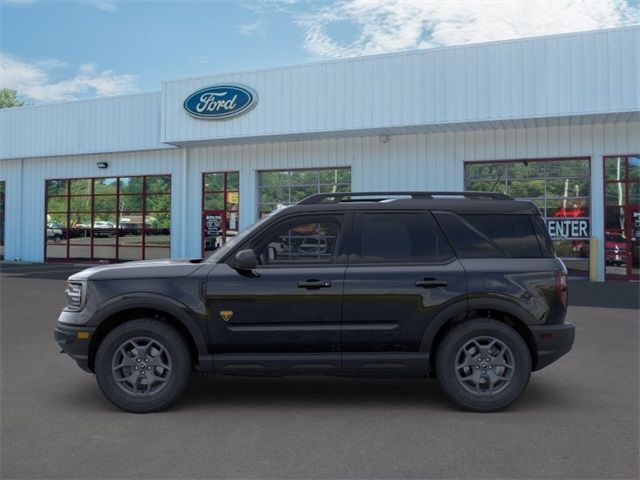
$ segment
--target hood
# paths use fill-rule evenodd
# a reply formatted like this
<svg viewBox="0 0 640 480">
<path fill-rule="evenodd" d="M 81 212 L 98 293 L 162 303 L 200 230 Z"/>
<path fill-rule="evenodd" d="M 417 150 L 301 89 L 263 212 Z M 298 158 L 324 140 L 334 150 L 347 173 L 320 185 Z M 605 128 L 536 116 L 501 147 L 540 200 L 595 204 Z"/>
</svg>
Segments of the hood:
<svg viewBox="0 0 640 480">
<path fill-rule="evenodd" d="M 200 268 L 205 265 L 211 265 L 202 262 L 202 259 L 179 258 L 165 259 L 138 261 L 126 262 L 126 263 L 95 266 L 76 273 L 69 277 L 70 281 L 133 279 L 156 278 L 177 278 L 186 277 Z"/>
</svg>

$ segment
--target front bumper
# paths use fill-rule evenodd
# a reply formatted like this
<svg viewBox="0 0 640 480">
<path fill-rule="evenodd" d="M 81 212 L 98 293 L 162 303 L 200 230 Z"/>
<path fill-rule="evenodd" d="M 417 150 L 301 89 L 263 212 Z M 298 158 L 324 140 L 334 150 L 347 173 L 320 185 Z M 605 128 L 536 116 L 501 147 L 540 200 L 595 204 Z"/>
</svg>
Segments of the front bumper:
<svg viewBox="0 0 640 480">
<path fill-rule="evenodd" d="M 54 337 L 61 349 L 61 353 L 65 353 L 71 357 L 85 371 L 92 373 L 89 364 L 89 351 L 91 340 L 96 329 L 95 327 L 77 326 L 58 322 L 54 332 Z"/>
<path fill-rule="evenodd" d="M 575 336 L 575 326 L 570 323 L 562 323 L 564 324 L 535 326 L 530 327 L 535 339 L 537 350 L 537 361 L 533 370 L 539 370 L 549 365 L 570 351 L 573 345 Z"/>
</svg>

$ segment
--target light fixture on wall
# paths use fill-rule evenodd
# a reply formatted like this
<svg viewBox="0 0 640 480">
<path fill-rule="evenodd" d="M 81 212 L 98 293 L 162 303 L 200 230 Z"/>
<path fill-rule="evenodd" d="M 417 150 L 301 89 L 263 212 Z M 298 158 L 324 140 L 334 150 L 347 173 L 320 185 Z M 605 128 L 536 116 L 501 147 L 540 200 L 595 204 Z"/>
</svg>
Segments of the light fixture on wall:
<svg viewBox="0 0 640 480">
<path fill-rule="evenodd" d="M 99 169 L 104 169 L 108 168 L 108 163 L 106 162 L 97 162 L 96 164 Z"/>
<path fill-rule="evenodd" d="M 389 139 L 389 135 L 387 134 L 381 134 L 379 137 L 380 142 L 385 144 L 388 143 Z"/>
</svg>

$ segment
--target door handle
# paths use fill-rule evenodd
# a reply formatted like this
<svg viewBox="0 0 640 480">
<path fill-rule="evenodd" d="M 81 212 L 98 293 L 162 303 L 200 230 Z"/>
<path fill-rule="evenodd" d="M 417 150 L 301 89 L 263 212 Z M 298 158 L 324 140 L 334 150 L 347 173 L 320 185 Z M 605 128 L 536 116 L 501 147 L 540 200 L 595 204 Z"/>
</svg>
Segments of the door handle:
<svg viewBox="0 0 640 480">
<path fill-rule="evenodd" d="M 327 288 L 331 287 L 331 281 L 321 281 L 314 279 L 309 279 L 311 280 L 302 281 L 297 284 L 298 288 L 303 288 L 312 290 L 314 289 Z"/>
<path fill-rule="evenodd" d="M 445 280 L 436 279 L 432 278 L 424 278 L 426 279 L 416 281 L 415 284 L 417 287 L 428 288 L 444 287 L 448 286 L 448 282 Z"/>
</svg>

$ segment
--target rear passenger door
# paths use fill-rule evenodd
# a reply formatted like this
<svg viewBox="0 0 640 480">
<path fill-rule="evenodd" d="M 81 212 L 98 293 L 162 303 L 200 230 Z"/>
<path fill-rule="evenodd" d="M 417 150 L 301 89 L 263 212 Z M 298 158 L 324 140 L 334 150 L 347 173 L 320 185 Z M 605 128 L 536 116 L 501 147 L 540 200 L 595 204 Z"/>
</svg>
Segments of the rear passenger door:
<svg viewBox="0 0 640 480">
<path fill-rule="evenodd" d="M 463 269 L 430 213 L 418 211 L 380 212 L 370 211 L 356 214 L 349 261 L 344 283 L 342 344 L 344 372 L 359 371 L 380 365 L 378 352 L 387 352 L 390 360 L 386 367 L 393 371 L 392 364 L 399 369 L 411 368 L 410 361 L 403 363 L 402 354 L 417 353 L 425 330 L 435 315 L 451 303 L 466 300 L 466 281 Z M 418 367 L 427 368 L 422 359 L 417 358 Z"/>
</svg>

